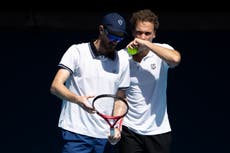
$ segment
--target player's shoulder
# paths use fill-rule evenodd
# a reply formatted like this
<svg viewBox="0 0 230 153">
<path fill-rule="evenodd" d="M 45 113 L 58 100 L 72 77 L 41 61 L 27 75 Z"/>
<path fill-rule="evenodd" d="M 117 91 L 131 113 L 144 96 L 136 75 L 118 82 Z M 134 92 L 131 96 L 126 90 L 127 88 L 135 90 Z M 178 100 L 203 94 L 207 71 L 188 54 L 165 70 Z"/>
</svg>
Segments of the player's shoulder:
<svg viewBox="0 0 230 153">
<path fill-rule="evenodd" d="M 74 44 L 70 45 L 71 46 L 67 49 L 75 52 L 76 51 L 83 50 L 85 47 L 85 49 L 89 48 L 89 43 L 85 42 L 83 43 Z"/>
<path fill-rule="evenodd" d="M 83 43 L 72 44 L 71 47 L 79 48 L 80 47 L 88 47 L 89 46 L 89 42 L 81 42 Z"/>
<path fill-rule="evenodd" d="M 129 55 L 126 48 L 122 48 L 124 49 L 121 49 L 117 51 L 119 56 L 123 58 L 129 58 Z"/>
</svg>

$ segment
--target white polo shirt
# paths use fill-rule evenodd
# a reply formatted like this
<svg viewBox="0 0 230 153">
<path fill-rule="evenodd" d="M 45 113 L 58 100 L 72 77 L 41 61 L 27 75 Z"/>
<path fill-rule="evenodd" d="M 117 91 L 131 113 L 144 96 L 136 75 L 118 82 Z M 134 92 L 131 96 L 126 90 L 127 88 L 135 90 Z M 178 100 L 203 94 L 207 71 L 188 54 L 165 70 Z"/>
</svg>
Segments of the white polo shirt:
<svg viewBox="0 0 230 153">
<path fill-rule="evenodd" d="M 93 95 L 95 96 L 101 94 L 116 94 L 118 88 L 127 88 L 130 82 L 128 56 L 124 50 L 117 51 L 115 55 L 115 59 L 113 60 L 109 58 L 102 58 L 96 55 L 95 47 L 90 43 L 80 43 L 82 44 L 73 45 L 66 51 L 58 65 L 67 69 L 71 72 L 71 77 L 67 80 L 66 85 L 67 88 L 78 95 Z M 79 105 L 64 100 L 63 102 L 60 116 L 58 126 L 62 128 L 76 133 L 85 135 L 97 138 L 107 138 L 109 131 L 109 125 L 100 117 L 96 114 L 91 114 L 82 109 Z M 92 100 L 89 101 L 92 102 Z"/>
<path fill-rule="evenodd" d="M 136 62 L 132 59 L 130 59 L 130 70 L 131 80 L 130 87 L 127 91 L 127 98 L 130 108 L 127 114 L 124 119 L 123 124 L 133 131 L 139 134 L 144 135 L 154 135 L 163 133 L 171 131 L 167 110 L 167 100 L 166 96 L 167 82 L 168 64 L 150 50 L 146 57 L 144 57 L 140 63 Z M 172 49 L 172 47 L 166 44 L 156 44 L 158 45 L 167 47 Z"/>
</svg>

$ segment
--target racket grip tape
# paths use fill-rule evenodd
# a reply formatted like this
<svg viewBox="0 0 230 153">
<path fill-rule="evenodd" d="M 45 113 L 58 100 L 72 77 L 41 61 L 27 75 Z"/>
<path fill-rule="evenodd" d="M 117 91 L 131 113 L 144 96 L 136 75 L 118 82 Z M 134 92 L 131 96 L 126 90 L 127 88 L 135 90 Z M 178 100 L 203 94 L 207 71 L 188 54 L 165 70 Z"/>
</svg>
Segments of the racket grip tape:
<svg viewBox="0 0 230 153">
<path fill-rule="evenodd" d="M 110 136 L 114 136 L 115 134 L 115 128 L 110 128 Z"/>
</svg>

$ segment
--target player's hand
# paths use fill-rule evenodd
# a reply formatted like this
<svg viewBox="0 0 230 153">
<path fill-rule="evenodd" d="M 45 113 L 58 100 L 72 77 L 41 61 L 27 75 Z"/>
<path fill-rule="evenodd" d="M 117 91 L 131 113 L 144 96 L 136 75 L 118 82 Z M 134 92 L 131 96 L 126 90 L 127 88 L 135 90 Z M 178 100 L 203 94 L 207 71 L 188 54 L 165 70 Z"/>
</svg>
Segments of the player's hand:
<svg viewBox="0 0 230 153">
<path fill-rule="evenodd" d="M 90 104 L 88 100 L 89 98 L 93 98 L 95 96 L 81 96 L 79 97 L 78 98 L 78 103 L 86 112 L 87 110 L 87 112 L 92 114 L 96 112 Z"/>
<path fill-rule="evenodd" d="M 119 128 L 115 128 L 114 131 L 115 129 L 114 133 L 115 132 L 114 136 L 108 136 L 108 141 L 113 145 L 117 144 L 120 140 L 121 138 L 121 132 Z"/>
<path fill-rule="evenodd" d="M 129 43 L 126 47 L 127 48 L 133 49 L 136 48 L 138 49 L 138 52 L 142 52 L 143 51 L 148 50 L 148 49 L 147 45 L 146 47 L 147 43 L 149 43 L 149 41 L 137 38 L 134 39 L 134 40 Z"/>
</svg>

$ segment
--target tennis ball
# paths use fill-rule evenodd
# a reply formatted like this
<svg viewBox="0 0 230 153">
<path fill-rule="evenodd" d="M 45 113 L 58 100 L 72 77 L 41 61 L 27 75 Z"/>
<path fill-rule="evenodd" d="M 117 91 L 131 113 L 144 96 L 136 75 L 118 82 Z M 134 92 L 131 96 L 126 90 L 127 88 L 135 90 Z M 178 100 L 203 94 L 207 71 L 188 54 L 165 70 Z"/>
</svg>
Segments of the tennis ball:
<svg viewBox="0 0 230 153">
<path fill-rule="evenodd" d="M 134 49 L 128 48 L 127 51 L 130 55 L 134 55 L 137 54 L 138 50 L 137 48 L 132 48 Z"/>
</svg>

